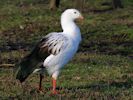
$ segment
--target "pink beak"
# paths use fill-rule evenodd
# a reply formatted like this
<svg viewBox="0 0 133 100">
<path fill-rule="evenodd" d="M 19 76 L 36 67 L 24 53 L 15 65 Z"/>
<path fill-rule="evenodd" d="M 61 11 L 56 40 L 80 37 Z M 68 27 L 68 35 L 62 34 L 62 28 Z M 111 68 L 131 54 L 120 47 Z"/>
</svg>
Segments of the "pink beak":
<svg viewBox="0 0 133 100">
<path fill-rule="evenodd" d="M 83 20 L 84 18 L 85 17 L 81 16 L 77 19 Z"/>
</svg>

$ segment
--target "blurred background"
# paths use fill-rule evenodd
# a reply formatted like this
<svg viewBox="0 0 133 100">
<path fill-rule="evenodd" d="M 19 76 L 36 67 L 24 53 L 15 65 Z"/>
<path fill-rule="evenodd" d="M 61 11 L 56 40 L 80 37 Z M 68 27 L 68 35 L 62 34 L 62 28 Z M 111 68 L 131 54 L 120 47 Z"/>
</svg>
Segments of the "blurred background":
<svg viewBox="0 0 133 100">
<path fill-rule="evenodd" d="M 34 98 L 38 99 L 47 98 L 51 98 L 48 93 L 41 95 L 37 93 L 32 85 L 35 85 L 39 80 L 37 75 L 32 75 L 27 81 L 29 88 L 23 90 L 19 84 L 13 80 L 12 81 L 12 76 L 14 64 L 18 63 L 26 54 L 28 54 L 35 45 L 42 37 L 51 32 L 62 31 L 60 24 L 60 16 L 63 11 L 68 8 L 74 8 L 79 9 L 82 13 L 85 19 L 82 23 L 76 22 L 80 27 L 83 39 L 78 52 L 71 62 L 67 66 L 63 71 L 61 76 L 59 80 L 60 84 L 59 88 L 62 92 L 60 96 L 54 97 L 53 98 L 65 97 L 70 98 L 83 98 L 98 99 L 96 100 L 102 99 L 109 100 L 113 99 L 126 100 L 133 99 L 133 40 L 133 0 L 0 0 L 0 98 L 18 98 L 22 99 Z M 44 85 L 45 86 L 47 93 L 51 85 L 49 76 L 44 81 Z"/>
</svg>

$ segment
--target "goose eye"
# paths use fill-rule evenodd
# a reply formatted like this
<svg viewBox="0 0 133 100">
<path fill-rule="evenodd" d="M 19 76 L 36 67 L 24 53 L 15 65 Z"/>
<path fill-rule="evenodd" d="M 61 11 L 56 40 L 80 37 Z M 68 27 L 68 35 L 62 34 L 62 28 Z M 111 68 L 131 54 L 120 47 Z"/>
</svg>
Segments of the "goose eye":
<svg viewBox="0 0 133 100">
<path fill-rule="evenodd" d="M 74 12 L 75 15 L 77 12 Z"/>
</svg>

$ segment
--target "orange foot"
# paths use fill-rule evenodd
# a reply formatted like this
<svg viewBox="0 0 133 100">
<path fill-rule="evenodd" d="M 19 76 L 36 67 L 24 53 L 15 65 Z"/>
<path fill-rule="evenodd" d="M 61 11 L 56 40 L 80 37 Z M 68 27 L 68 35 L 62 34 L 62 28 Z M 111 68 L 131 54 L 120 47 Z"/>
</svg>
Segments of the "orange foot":
<svg viewBox="0 0 133 100">
<path fill-rule="evenodd" d="M 52 90 L 52 95 L 56 95 L 60 94 L 60 92 L 56 90 Z"/>
</svg>

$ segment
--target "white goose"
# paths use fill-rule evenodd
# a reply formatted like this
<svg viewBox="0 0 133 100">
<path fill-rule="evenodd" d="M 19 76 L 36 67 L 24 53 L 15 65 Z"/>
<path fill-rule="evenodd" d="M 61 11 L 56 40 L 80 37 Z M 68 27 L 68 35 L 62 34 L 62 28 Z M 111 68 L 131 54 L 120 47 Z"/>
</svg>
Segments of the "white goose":
<svg viewBox="0 0 133 100">
<path fill-rule="evenodd" d="M 56 88 L 56 81 L 59 75 L 60 71 L 64 66 L 64 65 L 68 63 L 69 59 L 70 61 L 71 59 L 77 51 L 81 40 L 81 35 L 79 27 L 78 27 L 74 21 L 77 19 L 83 19 L 83 17 L 79 11 L 75 9 L 68 9 L 64 11 L 61 16 L 61 24 L 63 31 L 64 32 L 54 32 L 50 33 L 43 38 L 36 46 L 32 51 L 30 54 L 23 58 L 23 60 L 18 64 L 19 68 L 18 72 L 17 73 L 16 79 L 20 80 L 21 83 L 25 81 L 25 80 L 29 75 L 35 71 L 39 71 L 40 73 L 40 77 L 39 90 L 42 90 L 42 85 L 41 85 L 45 70 L 45 68 L 52 77 L 53 87 L 52 93 L 55 94 L 57 93 Z M 38 67 L 39 65 L 43 65 L 40 68 Z M 38 70 L 37 70 L 38 68 L 40 69 Z"/>
</svg>

